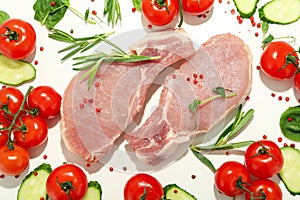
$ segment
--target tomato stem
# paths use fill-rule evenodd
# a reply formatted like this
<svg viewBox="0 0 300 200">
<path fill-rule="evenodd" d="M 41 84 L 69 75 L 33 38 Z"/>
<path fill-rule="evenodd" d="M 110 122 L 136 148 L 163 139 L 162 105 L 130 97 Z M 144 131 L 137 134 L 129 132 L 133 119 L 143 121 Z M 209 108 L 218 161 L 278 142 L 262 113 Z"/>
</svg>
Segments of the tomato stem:
<svg viewBox="0 0 300 200">
<path fill-rule="evenodd" d="M 251 158 L 256 157 L 260 155 L 264 155 L 267 154 L 277 160 L 276 156 L 275 156 L 269 152 L 269 150 L 264 144 L 260 143 L 261 147 L 258 151 L 257 153 L 250 157 L 253 157 Z"/>
<path fill-rule="evenodd" d="M 7 30 L 5 34 L 0 34 L 1 37 L 8 37 L 9 41 L 10 40 L 18 41 L 18 38 L 19 34 L 15 31 L 14 31 L 7 27 L 4 28 Z"/>
<path fill-rule="evenodd" d="M 161 8 L 165 7 L 165 8 L 169 15 L 170 13 L 169 9 L 166 3 L 165 4 L 165 0 L 156 0 L 156 2 L 155 0 L 153 4 L 157 4 L 159 8 Z"/>
<path fill-rule="evenodd" d="M 141 195 L 139 200 L 146 200 L 147 193 L 147 189 L 145 184 L 144 189 L 142 196 Z"/>
<path fill-rule="evenodd" d="M 179 10 L 180 18 L 179 22 L 178 27 L 181 27 L 183 23 L 183 13 L 182 0 L 178 0 L 179 4 Z"/>
<path fill-rule="evenodd" d="M 236 191 L 237 195 L 239 193 L 238 190 L 242 190 L 243 192 L 247 192 L 252 193 L 247 189 L 249 188 L 245 187 L 245 185 L 249 185 L 249 184 L 248 182 L 244 182 L 242 179 L 242 176 L 241 176 L 237 179 L 236 184 Z"/>
<path fill-rule="evenodd" d="M 8 103 L 4 105 L 3 104 L 1 109 L 5 112 L 4 113 L 5 115 L 9 114 L 9 115 L 13 116 L 13 119 L 10 125 L 6 130 L 8 131 L 8 138 L 7 145 L 9 150 L 13 150 L 14 149 L 12 137 L 11 135 L 14 129 L 15 129 L 16 123 L 17 120 L 19 115 L 20 115 L 21 111 L 24 111 L 24 108 L 27 98 L 33 87 L 34 86 L 30 86 L 26 93 L 18 111 L 14 114 L 9 111 L 8 107 Z M 8 101 L 9 103 L 9 98 Z"/>
<path fill-rule="evenodd" d="M 72 200 L 70 193 L 74 188 L 74 187 L 71 181 L 60 182 L 58 181 L 58 177 L 56 177 L 56 180 L 59 185 L 61 188 L 66 194 L 70 200 Z"/>
</svg>

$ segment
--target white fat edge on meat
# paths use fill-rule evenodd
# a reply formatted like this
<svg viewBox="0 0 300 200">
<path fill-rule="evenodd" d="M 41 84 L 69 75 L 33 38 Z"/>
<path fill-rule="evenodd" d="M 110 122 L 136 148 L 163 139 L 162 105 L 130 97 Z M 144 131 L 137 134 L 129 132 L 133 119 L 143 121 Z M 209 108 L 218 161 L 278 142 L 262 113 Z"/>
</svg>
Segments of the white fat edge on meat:
<svg viewBox="0 0 300 200">
<path fill-rule="evenodd" d="M 190 39 L 186 32 L 182 29 L 181 28 L 177 29 L 166 29 L 168 30 L 150 32 L 142 39 L 140 41 L 136 42 L 129 46 L 129 50 L 131 51 L 135 51 L 138 55 L 139 54 L 146 48 L 151 48 L 154 46 L 149 46 L 149 42 L 150 40 L 150 44 L 154 41 L 159 41 L 168 40 L 170 39 L 170 35 L 176 35 L 177 38 L 178 36 L 178 41 L 182 41 L 182 43 L 190 42 L 189 41 Z M 156 42 L 155 48 L 158 49 L 165 49 L 166 45 L 164 44 L 166 43 Z"/>
</svg>

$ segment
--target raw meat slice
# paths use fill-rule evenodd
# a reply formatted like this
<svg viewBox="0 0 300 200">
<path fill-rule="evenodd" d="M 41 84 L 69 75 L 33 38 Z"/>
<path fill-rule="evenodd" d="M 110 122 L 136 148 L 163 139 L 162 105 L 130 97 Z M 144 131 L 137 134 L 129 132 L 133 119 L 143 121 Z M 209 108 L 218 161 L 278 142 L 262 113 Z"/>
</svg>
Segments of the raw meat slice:
<svg viewBox="0 0 300 200">
<path fill-rule="evenodd" d="M 126 139 L 138 158 L 144 162 L 153 165 L 157 165 L 164 164 L 181 155 L 186 150 L 196 137 L 209 131 L 217 124 L 222 122 L 229 113 L 243 102 L 250 91 L 252 71 L 251 67 L 252 61 L 252 56 L 247 46 L 239 37 L 229 34 L 221 34 L 213 37 L 200 47 L 198 51 L 185 63 L 177 70 L 165 80 L 157 109 L 153 112 L 142 126 L 133 132 L 125 135 Z M 196 115 L 189 109 L 189 105 L 196 99 L 202 101 L 216 95 L 211 89 L 221 87 L 231 90 L 237 96 L 229 98 L 218 98 L 202 106 L 197 110 Z"/>
<path fill-rule="evenodd" d="M 91 162 L 97 161 L 111 149 L 115 141 L 132 121 L 138 112 L 142 111 L 148 89 L 157 75 L 170 65 L 190 56 L 195 52 L 192 42 L 186 33 L 181 29 L 160 31 L 147 34 L 146 37 L 131 46 L 131 51 L 141 52 L 142 55 L 155 56 L 161 56 L 158 60 L 139 63 L 107 63 L 101 66 L 93 86 L 88 91 L 86 79 L 82 80 L 82 75 L 86 72 L 81 72 L 75 76 L 66 89 L 64 95 L 62 109 L 62 115 L 61 126 L 62 138 L 68 150 Z"/>
</svg>

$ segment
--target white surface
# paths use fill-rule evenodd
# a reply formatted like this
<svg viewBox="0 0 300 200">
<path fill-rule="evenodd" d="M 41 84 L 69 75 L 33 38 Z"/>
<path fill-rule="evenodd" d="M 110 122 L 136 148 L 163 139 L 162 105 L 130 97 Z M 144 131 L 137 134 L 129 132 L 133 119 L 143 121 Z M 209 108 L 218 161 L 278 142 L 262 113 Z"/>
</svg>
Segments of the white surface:
<svg viewBox="0 0 300 200">
<path fill-rule="evenodd" d="M 200 18 L 185 16 L 186 21 L 182 26 L 196 43 L 200 44 L 204 42 L 210 37 L 220 33 L 230 32 L 239 36 L 249 45 L 253 54 L 253 84 L 250 98 L 243 110 L 255 109 L 255 115 L 251 124 L 234 141 L 241 141 L 250 139 L 255 140 L 262 139 L 264 134 L 281 146 L 285 143 L 289 144 L 293 143 L 300 149 L 300 143 L 292 142 L 284 138 L 280 132 L 279 125 L 279 118 L 282 112 L 290 106 L 298 105 L 296 95 L 291 87 L 291 81 L 279 82 L 269 80 L 256 69 L 261 52 L 262 31 L 256 27 L 252 27 L 250 20 L 245 19 L 241 25 L 236 19 L 237 13 L 231 15 L 231 9 L 235 8 L 231 0 L 228 4 L 226 0 L 221 3 L 215 0 L 214 8 L 211 17 L 203 23 L 197 24 Z M 98 180 L 102 187 L 104 200 L 118 200 L 123 199 L 123 188 L 126 181 L 132 174 L 129 165 L 126 172 L 122 169 L 123 163 L 103 165 L 99 163 L 86 167 L 87 163 L 73 156 L 66 150 L 60 137 L 59 121 L 49 130 L 49 137 L 47 143 L 40 148 L 33 151 L 29 169 L 18 177 L 6 177 L 0 180 L 0 198 L 10 200 L 15 199 L 19 185 L 26 173 L 44 162 L 50 163 L 54 169 L 65 161 L 79 164 L 84 168 L 89 180 Z M 62 43 L 49 39 L 47 30 L 33 19 L 34 13 L 33 8 L 34 0 L 21 1 L 17 0 L 1 1 L 1 10 L 6 11 L 13 18 L 21 18 L 31 23 L 37 32 L 37 50 L 32 62 L 38 60 L 36 80 L 20 87 L 24 91 L 31 85 L 35 86 L 42 85 L 50 85 L 62 94 L 69 81 L 75 73 L 72 69 L 72 61 L 59 62 L 63 55 L 58 55 L 57 51 L 64 47 Z M 199 200 L 218 199 L 222 200 L 231 199 L 220 194 L 215 190 L 212 173 L 188 151 L 185 155 L 178 160 L 162 169 L 156 169 L 149 174 L 154 176 L 164 185 L 171 183 L 176 183 L 180 186 L 196 196 Z M 67 32 L 73 29 L 75 36 L 86 36 L 113 30 L 105 25 L 87 25 L 68 10 L 63 20 L 56 27 Z M 143 24 L 147 24 L 142 18 L 139 12 L 131 13 L 132 4 L 130 0 L 120 0 L 123 21 L 114 28 L 116 34 L 121 34 L 130 30 L 143 29 Z M 271 25 L 269 30 L 275 37 L 291 35 L 296 37 L 300 30 L 299 22 L 285 26 Z M 97 0 L 93 2 L 86 0 L 79 1 L 71 0 L 71 6 L 84 13 L 86 9 L 96 10 L 101 17 L 103 7 L 103 1 Z M 236 160 L 243 162 L 242 152 L 235 150 L 227 157 L 224 152 L 220 154 L 211 154 L 207 157 L 212 161 L 216 168 L 228 160 Z M 298 198 L 290 195 L 278 178 L 274 176 L 273 180 L 279 182 L 283 192 L 285 200 Z M 129 43 L 131 38 L 124 38 L 121 42 Z M 283 141 L 281 143 L 277 142 L 277 137 L 283 137 Z M 259 7 L 268 1 L 263 0 L 259 2 Z M 259 22 L 258 16 L 255 14 L 255 21 Z M 284 100 L 277 100 L 281 94 Z M 285 97 L 290 97 L 289 101 L 285 102 Z M 40 51 L 39 47 L 44 47 L 44 51 Z M 110 171 L 109 167 L 114 167 L 114 171 Z M 43 155 L 49 156 L 45 161 Z M 271 93 L 277 94 L 272 98 Z M 299 40 L 295 46 L 299 47 Z M 190 177 L 196 175 L 195 180 Z M 257 31 L 258 37 L 254 36 Z"/>
</svg>

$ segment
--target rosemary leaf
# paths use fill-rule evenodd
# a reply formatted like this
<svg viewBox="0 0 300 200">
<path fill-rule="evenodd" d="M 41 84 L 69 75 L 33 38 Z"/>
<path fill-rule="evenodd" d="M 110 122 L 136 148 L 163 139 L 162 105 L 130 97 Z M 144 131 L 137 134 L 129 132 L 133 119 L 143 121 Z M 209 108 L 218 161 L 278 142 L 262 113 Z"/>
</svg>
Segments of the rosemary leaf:
<svg viewBox="0 0 300 200">
<path fill-rule="evenodd" d="M 105 0 L 104 5 L 105 3 L 104 8 L 103 15 L 107 17 L 108 26 L 109 25 L 111 24 L 113 28 L 118 22 L 119 21 L 123 20 L 122 19 L 120 7 L 118 0 Z"/>
<path fill-rule="evenodd" d="M 80 44 L 76 43 L 74 44 L 73 44 L 69 46 L 58 51 L 58 53 L 62 53 L 63 52 L 68 51 L 77 47 L 80 47 Z"/>
<path fill-rule="evenodd" d="M 253 117 L 254 111 L 255 110 L 251 109 L 245 114 L 242 113 L 242 105 L 240 105 L 238 110 L 236 114 L 234 122 L 229 125 L 221 134 L 214 145 L 215 147 L 220 145 L 224 145 L 225 144 L 239 133 Z"/>
<path fill-rule="evenodd" d="M 194 146 L 193 148 L 198 150 L 199 151 L 204 151 L 221 150 L 228 150 L 240 148 L 246 147 L 253 143 L 255 141 L 250 140 L 249 141 L 245 141 L 234 143 L 230 143 L 214 146 L 216 145 L 200 146 Z"/>
<path fill-rule="evenodd" d="M 229 125 L 221 134 L 217 140 L 214 145 L 215 146 L 221 145 L 225 140 L 225 137 L 231 132 L 233 125 L 233 123 Z"/>
<path fill-rule="evenodd" d="M 77 53 L 80 52 L 81 48 L 78 48 L 74 50 L 69 53 L 60 60 L 63 61 L 64 61 L 71 57 Z"/>
<path fill-rule="evenodd" d="M 78 71 L 83 71 L 91 68 L 96 64 L 94 63 L 90 63 L 92 64 L 88 64 L 82 67 L 74 68 L 73 69 L 73 70 Z"/>
<path fill-rule="evenodd" d="M 229 125 L 220 135 L 215 144 L 215 146 L 219 145 L 223 143 L 223 145 L 226 137 L 232 130 L 240 120 L 241 116 L 242 108 L 242 104 L 240 104 L 236 114 L 235 117 L 234 122 Z"/>
<path fill-rule="evenodd" d="M 86 56 L 82 56 L 73 58 L 73 60 L 80 60 L 78 61 L 82 60 L 85 61 L 94 60 L 98 60 L 104 57 L 107 57 L 108 55 L 102 52 L 101 53 L 93 54 Z M 74 63 L 73 65 L 75 65 Z"/>
<path fill-rule="evenodd" d="M 243 129 L 252 118 L 254 113 L 254 111 L 255 110 L 251 109 L 244 115 L 243 116 L 239 122 L 234 128 L 228 136 L 228 140 L 232 139 L 235 135 L 239 133 L 239 131 Z"/>
<path fill-rule="evenodd" d="M 98 39 L 96 40 L 92 43 L 88 43 L 81 51 L 81 53 L 85 52 L 97 45 L 104 40 L 100 39 Z"/>
<path fill-rule="evenodd" d="M 191 146 L 190 148 L 194 155 L 205 165 L 214 173 L 216 172 L 216 169 L 210 160 L 203 155 L 200 151 L 198 151 Z"/>
</svg>

